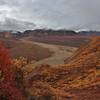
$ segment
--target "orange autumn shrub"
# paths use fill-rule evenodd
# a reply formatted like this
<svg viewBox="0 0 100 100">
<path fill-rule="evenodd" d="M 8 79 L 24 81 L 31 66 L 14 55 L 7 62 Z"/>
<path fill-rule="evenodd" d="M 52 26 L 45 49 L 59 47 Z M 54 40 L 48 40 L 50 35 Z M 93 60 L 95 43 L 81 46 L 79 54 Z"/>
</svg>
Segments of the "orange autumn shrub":
<svg viewBox="0 0 100 100">
<path fill-rule="evenodd" d="M 19 69 L 26 65 L 28 62 L 27 58 L 23 57 L 19 57 L 15 59 L 14 58 L 12 62 L 14 67 L 17 67 L 15 68 Z"/>
</svg>

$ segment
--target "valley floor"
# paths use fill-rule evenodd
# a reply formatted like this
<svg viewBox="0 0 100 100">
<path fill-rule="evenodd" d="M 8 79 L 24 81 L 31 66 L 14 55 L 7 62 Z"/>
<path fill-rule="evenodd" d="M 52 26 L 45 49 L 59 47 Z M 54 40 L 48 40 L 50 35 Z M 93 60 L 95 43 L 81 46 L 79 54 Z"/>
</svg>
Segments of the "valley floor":
<svg viewBox="0 0 100 100">
<path fill-rule="evenodd" d="M 23 39 L 20 40 L 23 42 L 24 42 L 37 45 L 42 47 L 45 48 L 49 49 L 52 53 L 53 52 L 52 56 L 49 57 L 36 62 L 33 62 L 35 66 L 43 64 L 56 65 L 60 64 L 64 64 L 64 60 L 72 55 L 77 49 L 78 48 L 72 47 L 59 45 L 55 45 L 43 43 L 40 43 L 36 42 Z"/>
</svg>

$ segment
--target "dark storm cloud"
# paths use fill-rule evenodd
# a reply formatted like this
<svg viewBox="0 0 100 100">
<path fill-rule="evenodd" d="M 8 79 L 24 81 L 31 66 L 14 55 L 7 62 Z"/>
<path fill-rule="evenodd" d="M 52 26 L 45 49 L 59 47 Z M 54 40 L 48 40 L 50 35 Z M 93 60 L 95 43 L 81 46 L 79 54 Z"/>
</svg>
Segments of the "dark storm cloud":
<svg viewBox="0 0 100 100">
<path fill-rule="evenodd" d="M 1 22 L 0 27 L 5 29 L 5 28 L 9 29 L 18 30 L 32 29 L 38 27 L 59 28 L 73 29 L 75 30 L 86 29 L 99 30 L 100 28 L 100 15 L 99 11 L 100 7 L 100 1 L 98 0 L 0 0 L 0 20 Z M 30 25 L 26 23 L 31 23 L 31 25 Z M 17 22 L 15 21 L 13 20 L 17 20 Z"/>
</svg>

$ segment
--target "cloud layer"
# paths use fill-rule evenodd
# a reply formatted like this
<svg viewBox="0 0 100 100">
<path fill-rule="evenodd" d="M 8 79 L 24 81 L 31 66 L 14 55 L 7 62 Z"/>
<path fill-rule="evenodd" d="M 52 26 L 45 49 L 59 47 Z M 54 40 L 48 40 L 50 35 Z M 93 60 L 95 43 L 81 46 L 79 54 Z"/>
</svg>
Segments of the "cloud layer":
<svg viewBox="0 0 100 100">
<path fill-rule="evenodd" d="M 98 0 L 0 0 L 0 29 L 3 30 L 20 30 L 22 31 L 28 29 L 41 28 L 39 27 L 46 28 L 55 28 L 53 29 L 63 28 L 77 30 L 85 29 L 94 30 L 100 30 L 100 15 L 99 11 L 100 7 L 100 1 Z"/>
</svg>

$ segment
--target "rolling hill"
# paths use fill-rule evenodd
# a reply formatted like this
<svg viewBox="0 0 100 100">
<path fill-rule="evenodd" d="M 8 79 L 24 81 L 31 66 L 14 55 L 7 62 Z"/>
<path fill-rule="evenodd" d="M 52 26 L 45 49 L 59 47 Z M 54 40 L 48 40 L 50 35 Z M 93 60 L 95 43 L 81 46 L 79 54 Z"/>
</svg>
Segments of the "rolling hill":
<svg viewBox="0 0 100 100">
<path fill-rule="evenodd" d="M 26 43 L 23 42 L 19 40 L 13 39 L 0 38 L 0 41 L 3 42 L 3 43 L 6 47 L 6 49 L 7 47 L 10 53 L 12 58 L 24 57 L 28 59 L 30 61 L 36 60 L 37 61 L 48 57 L 52 55 L 53 51 L 52 53 L 49 49 L 45 48 L 43 48 L 40 46 L 34 44 Z"/>
<path fill-rule="evenodd" d="M 99 36 L 93 38 L 90 43 L 89 43 L 85 46 L 81 47 L 69 60 L 69 63 L 63 65 L 57 66 L 41 65 L 40 67 L 36 67 L 30 74 L 26 75 L 26 79 L 29 83 L 27 90 L 26 88 L 27 92 L 31 95 L 31 97 L 35 99 L 35 100 L 40 98 L 40 100 L 99 100 L 100 98 L 100 94 L 99 96 L 100 90 L 100 38 Z"/>
</svg>

